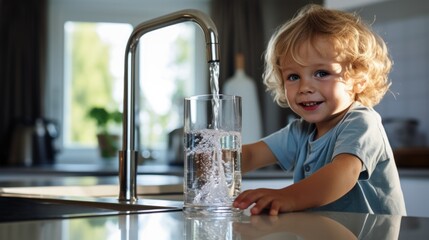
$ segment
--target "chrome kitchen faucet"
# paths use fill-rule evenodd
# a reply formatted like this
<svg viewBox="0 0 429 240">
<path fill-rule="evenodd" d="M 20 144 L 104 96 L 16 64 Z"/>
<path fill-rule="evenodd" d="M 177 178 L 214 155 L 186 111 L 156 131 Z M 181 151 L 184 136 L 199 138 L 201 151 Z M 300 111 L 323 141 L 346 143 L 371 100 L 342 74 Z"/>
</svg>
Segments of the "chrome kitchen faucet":
<svg viewBox="0 0 429 240">
<path fill-rule="evenodd" d="M 164 27 L 187 21 L 195 22 L 203 30 L 207 46 L 207 59 L 209 63 L 219 61 L 219 48 L 217 28 L 209 16 L 202 12 L 190 9 L 176 12 L 144 22 L 135 27 L 129 38 L 127 43 L 125 57 L 124 80 L 123 136 L 122 149 L 119 153 L 119 181 L 120 187 L 119 200 L 125 202 L 135 202 L 137 199 L 137 189 L 136 180 L 137 176 L 138 144 L 138 130 L 136 127 L 136 113 L 139 110 L 136 103 L 136 92 L 135 86 L 138 86 L 136 77 L 137 63 L 137 51 L 140 38 L 146 33 Z"/>
</svg>

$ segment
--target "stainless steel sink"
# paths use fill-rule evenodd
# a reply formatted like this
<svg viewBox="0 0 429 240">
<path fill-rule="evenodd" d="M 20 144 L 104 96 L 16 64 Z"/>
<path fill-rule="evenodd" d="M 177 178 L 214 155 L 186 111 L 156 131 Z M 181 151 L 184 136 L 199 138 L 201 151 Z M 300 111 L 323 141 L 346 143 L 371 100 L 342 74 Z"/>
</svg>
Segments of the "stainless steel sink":
<svg viewBox="0 0 429 240">
<path fill-rule="evenodd" d="M 104 206 L 110 206 L 116 209 L 113 205 L 120 205 L 119 210 L 128 207 L 132 209 L 136 209 L 143 203 L 151 203 L 163 201 L 165 205 L 167 200 L 174 200 L 178 201 L 182 200 L 183 190 L 183 184 L 167 184 L 165 185 L 145 185 L 137 186 L 137 191 L 139 198 L 136 203 L 127 203 L 121 202 L 116 198 L 119 191 L 118 185 L 106 185 L 84 186 L 48 186 L 26 187 L 8 187 L 0 188 L 0 196 L 6 196 L 37 199 L 49 201 L 66 202 L 78 202 L 75 204 L 81 204 L 80 201 L 85 204 L 89 203 L 92 205 L 96 204 Z M 172 204 L 176 206 L 178 204 Z"/>
<path fill-rule="evenodd" d="M 92 205 L 97 204 L 104 206 L 110 206 L 116 209 L 113 205 L 120 205 L 119 209 L 124 209 L 128 207 L 131 209 L 137 209 L 140 204 L 152 203 L 163 201 L 163 205 L 173 200 L 180 201 L 182 200 L 183 192 L 183 184 L 167 184 L 163 185 L 143 185 L 137 186 L 137 193 L 139 197 L 138 201 L 135 203 L 125 203 L 121 202 L 116 198 L 119 191 L 119 185 L 106 185 L 84 186 L 47 186 L 25 187 L 8 187 L 0 188 L 0 196 L 7 196 L 14 197 L 29 198 L 49 201 L 66 202 L 79 202 L 75 204 L 80 204 L 80 202 L 89 203 Z M 177 206 L 177 202 L 172 205 Z"/>
<path fill-rule="evenodd" d="M 163 185 L 141 185 L 137 187 L 138 200 L 131 203 L 122 202 L 118 200 L 118 193 L 119 189 L 118 185 L 73 186 L 47 186 L 25 187 L 6 187 L 0 188 L 0 196 L 2 201 L 19 202 L 25 202 L 30 211 L 26 210 L 20 213 L 21 209 L 17 209 L 13 210 L 14 215 L 19 216 L 42 218 L 60 218 L 78 216 L 96 216 L 110 214 L 139 213 L 144 213 L 164 211 L 177 211 L 182 209 L 183 201 L 183 184 L 165 184 Z M 32 204 L 34 208 L 38 208 L 37 215 L 31 215 Z M 2 211 L 9 211 L 7 208 Z M 7 212 L 1 214 L 4 216 Z M 50 209 L 56 209 L 51 211 Z"/>
</svg>

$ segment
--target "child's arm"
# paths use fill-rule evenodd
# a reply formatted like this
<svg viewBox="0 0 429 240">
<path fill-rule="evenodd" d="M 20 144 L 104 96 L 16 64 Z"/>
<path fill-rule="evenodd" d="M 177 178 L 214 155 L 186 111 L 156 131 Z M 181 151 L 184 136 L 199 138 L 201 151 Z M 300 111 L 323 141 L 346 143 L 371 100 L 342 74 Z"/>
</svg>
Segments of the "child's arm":
<svg viewBox="0 0 429 240">
<path fill-rule="evenodd" d="M 357 181 L 362 168 L 362 163 L 360 159 L 353 155 L 347 154 L 340 154 L 334 158 L 333 162 L 323 167 L 307 178 L 297 183 L 282 189 L 263 189 L 249 190 L 245 191 L 238 196 L 234 202 L 234 207 L 245 209 L 255 203 L 251 210 L 251 214 L 259 214 L 265 209 L 269 209 L 269 215 L 278 215 L 279 212 L 284 212 L 297 211 L 322 206 L 330 203 L 340 198 L 353 188 Z"/>
<path fill-rule="evenodd" d="M 243 145 L 242 150 L 241 171 L 244 173 L 254 170 L 276 163 L 276 159 L 274 155 L 266 144 L 266 143 L 260 141 L 255 143 Z"/>
</svg>

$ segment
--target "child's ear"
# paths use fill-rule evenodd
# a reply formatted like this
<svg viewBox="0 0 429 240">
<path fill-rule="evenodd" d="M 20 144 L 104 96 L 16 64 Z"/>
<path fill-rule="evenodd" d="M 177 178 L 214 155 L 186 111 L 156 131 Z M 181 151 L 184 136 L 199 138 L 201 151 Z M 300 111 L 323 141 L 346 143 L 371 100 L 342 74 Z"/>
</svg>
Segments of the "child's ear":
<svg viewBox="0 0 429 240">
<path fill-rule="evenodd" d="M 361 80 L 361 81 L 355 83 L 353 87 L 353 90 L 355 94 L 358 94 L 362 92 L 366 87 L 366 82 L 365 80 Z"/>
</svg>

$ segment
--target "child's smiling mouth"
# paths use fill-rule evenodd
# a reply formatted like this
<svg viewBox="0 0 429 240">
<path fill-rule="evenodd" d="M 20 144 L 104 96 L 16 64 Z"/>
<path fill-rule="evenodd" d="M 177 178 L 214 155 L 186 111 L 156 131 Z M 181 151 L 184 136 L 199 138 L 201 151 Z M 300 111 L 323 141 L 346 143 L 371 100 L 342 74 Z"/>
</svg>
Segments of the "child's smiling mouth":
<svg viewBox="0 0 429 240">
<path fill-rule="evenodd" d="M 299 103 L 300 106 L 304 108 L 304 110 L 308 110 L 309 111 L 317 109 L 319 105 L 323 103 L 323 101 L 310 101 L 306 102 L 303 102 Z"/>
</svg>

